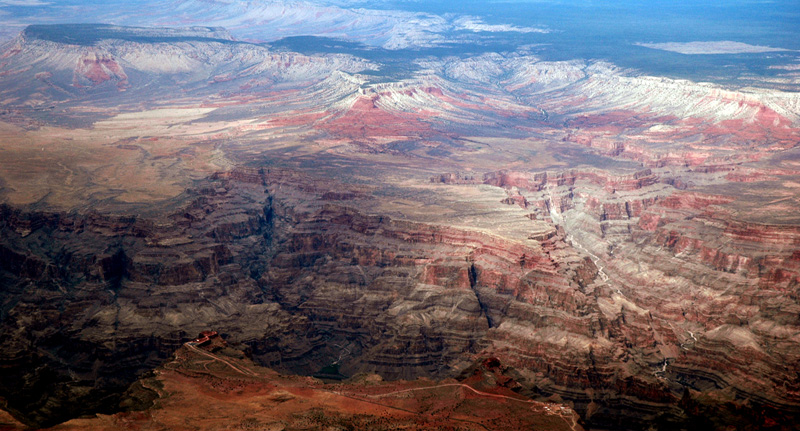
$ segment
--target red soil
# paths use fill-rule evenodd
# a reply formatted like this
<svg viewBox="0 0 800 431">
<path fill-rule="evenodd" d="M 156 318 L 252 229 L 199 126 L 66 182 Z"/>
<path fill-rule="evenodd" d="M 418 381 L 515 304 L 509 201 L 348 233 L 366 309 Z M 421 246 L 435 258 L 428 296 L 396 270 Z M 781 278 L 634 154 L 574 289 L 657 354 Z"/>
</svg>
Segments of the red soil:
<svg viewBox="0 0 800 431">
<path fill-rule="evenodd" d="M 157 371 L 157 377 L 143 380 L 142 386 L 156 390 L 160 396 L 155 408 L 141 412 L 123 413 L 87 419 L 77 419 L 52 428 L 58 430 L 170 429 L 175 430 L 264 429 L 326 429 L 330 427 L 352 427 L 356 429 L 392 429 L 429 430 L 433 429 L 494 430 L 543 429 L 581 431 L 575 412 L 563 406 L 532 401 L 512 392 L 516 382 L 504 375 L 498 360 L 486 360 L 463 382 L 454 381 L 436 382 L 426 380 L 383 382 L 376 376 L 364 376 L 356 382 L 327 385 L 313 378 L 280 375 L 271 370 L 257 367 L 248 361 L 197 348 L 185 347 L 178 351 L 174 360 Z"/>
<path fill-rule="evenodd" d="M 378 96 L 369 97 L 363 96 L 358 98 L 347 112 L 320 127 L 334 135 L 356 139 L 367 139 L 375 137 L 400 136 L 422 136 L 430 133 L 430 126 L 409 115 L 400 113 L 396 114 L 388 112 L 377 105 Z"/>
</svg>

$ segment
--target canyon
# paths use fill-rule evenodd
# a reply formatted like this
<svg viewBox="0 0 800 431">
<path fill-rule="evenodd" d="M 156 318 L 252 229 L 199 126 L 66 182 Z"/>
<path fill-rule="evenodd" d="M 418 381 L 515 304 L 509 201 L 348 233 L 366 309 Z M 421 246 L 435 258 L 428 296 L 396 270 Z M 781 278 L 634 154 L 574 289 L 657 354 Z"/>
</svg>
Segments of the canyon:
<svg viewBox="0 0 800 431">
<path fill-rule="evenodd" d="M 601 60 L 550 61 L 533 51 L 416 58 L 400 71 L 364 54 L 304 52 L 236 40 L 224 28 L 161 28 L 32 26 L 0 49 L 0 329 L 0 405 L 20 426 L 111 429 L 157 421 L 165 427 L 199 402 L 216 412 L 244 410 L 258 426 L 289 429 L 349 424 L 359 426 L 473 427 L 476 408 L 499 412 L 493 430 L 543 425 L 552 429 L 793 429 L 800 414 L 800 139 L 800 96 L 796 93 L 644 75 Z M 339 397 L 381 396 L 407 390 L 415 395 L 385 401 L 396 413 L 386 414 Z M 207 329 L 222 335 L 206 356 L 190 340 Z M 244 407 L 256 397 L 277 412 L 267 419 Z M 418 397 L 421 387 L 436 387 L 432 402 Z M 414 420 L 427 401 L 434 413 Z M 450 398 L 463 404 L 439 405 Z"/>
</svg>

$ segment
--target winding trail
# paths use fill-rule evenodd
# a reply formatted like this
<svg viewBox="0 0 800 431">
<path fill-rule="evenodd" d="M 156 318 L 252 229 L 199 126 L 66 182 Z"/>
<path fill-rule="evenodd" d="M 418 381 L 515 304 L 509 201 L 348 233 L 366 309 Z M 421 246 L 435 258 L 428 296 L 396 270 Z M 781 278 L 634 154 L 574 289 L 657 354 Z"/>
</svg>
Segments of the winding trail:
<svg viewBox="0 0 800 431">
<path fill-rule="evenodd" d="M 458 387 L 466 389 L 480 396 L 490 397 L 509 400 L 532 405 L 533 406 L 541 406 L 546 413 L 552 415 L 556 415 L 565 420 L 572 430 L 576 431 L 578 424 L 573 415 L 568 414 L 564 415 L 564 408 L 561 406 L 550 408 L 547 404 L 532 400 L 526 400 L 499 394 L 496 394 L 480 391 L 466 384 L 458 383 L 452 383 L 450 384 L 443 384 L 420 388 L 414 388 L 389 392 L 387 393 L 375 395 L 364 395 L 370 398 L 381 398 L 398 394 L 419 391 L 430 390 L 447 387 Z"/>
<path fill-rule="evenodd" d="M 571 430 L 576 431 L 580 429 L 577 421 L 574 415 L 566 413 L 564 407 L 555 405 L 551 407 L 545 403 L 532 400 L 526 400 L 504 395 L 485 392 L 476 389 L 466 384 L 460 383 L 450 383 L 418 388 L 414 388 L 399 390 L 381 394 L 371 395 L 364 395 L 358 396 L 337 391 L 322 389 L 323 391 L 346 397 L 351 399 L 374 404 L 414 414 L 421 414 L 417 412 L 393 406 L 374 402 L 361 397 L 376 399 L 382 398 L 398 394 L 430 390 L 448 387 L 459 387 L 470 391 L 480 396 L 509 400 L 530 405 L 533 407 L 540 407 L 547 415 L 557 416 L 563 420 L 569 425 Z M 183 345 L 193 352 L 207 357 L 213 360 L 204 362 L 202 366 L 206 367 L 210 362 L 217 361 L 222 362 L 240 374 L 250 377 L 261 377 L 259 374 L 245 367 L 235 365 L 227 360 L 198 348 L 192 342 L 188 342 Z M 455 418 L 450 418 L 455 420 L 472 423 L 487 429 L 484 425 L 477 422 Z"/>
<path fill-rule="evenodd" d="M 251 377 L 258 377 L 260 375 L 248 369 L 243 367 L 239 367 L 220 357 L 211 353 L 199 349 L 194 345 L 190 342 L 186 342 L 184 346 L 196 353 L 206 356 L 214 360 L 222 362 L 241 374 Z"/>
</svg>

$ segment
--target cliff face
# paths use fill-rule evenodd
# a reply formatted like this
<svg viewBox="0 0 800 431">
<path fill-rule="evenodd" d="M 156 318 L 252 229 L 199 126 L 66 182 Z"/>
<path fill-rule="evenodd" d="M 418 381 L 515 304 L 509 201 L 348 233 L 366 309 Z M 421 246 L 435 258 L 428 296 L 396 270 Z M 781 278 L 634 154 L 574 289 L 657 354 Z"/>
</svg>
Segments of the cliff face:
<svg viewBox="0 0 800 431">
<path fill-rule="evenodd" d="M 254 190 L 232 190 L 230 184 L 213 183 L 187 193 L 183 208 L 163 219 L 98 214 L 26 213 L 6 207 L 2 208 L 2 241 L 3 319 L 3 365 L 8 373 L 1 386 L 9 410 L 18 413 L 30 424 L 53 424 L 83 412 L 116 410 L 121 392 L 141 373 L 158 365 L 191 334 L 206 328 L 209 322 L 219 322 L 221 328 L 255 338 L 295 331 L 299 339 L 306 336 L 304 324 L 263 299 L 263 292 L 248 273 L 260 270 L 260 254 L 266 253 L 271 234 L 272 206 L 261 185 Z"/>
<path fill-rule="evenodd" d="M 798 326 L 796 307 L 797 260 L 792 247 L 798 234 L 790 229 L 757 227 L 775 234 L 752 237 L 753 226 L 718 224 L 719 233 L 690 223 L 711 223 L 697 214 L 726 199 L 672 191 L 647 171 L 616 178 L 579 171 L 531 176 L 487 174 L 486 180 L 525 195 L 535 218 L 551 218 L 557 230 L 539 239 L 509 239 L 478 230 L 395 219 L 364 210 L 373 198 L 356 189 L 322 183 L 287 170 L 241 169 L 207 180 L 183 195 L 181 209 L 156 218 L 23 212 L 4 207 L 2 277 L 9 289 L 3 292 L 3 364 L 13 379 L 4 379 L 2 390 L 8 409 L 30 424 L 49 425 L 82 411 L 114 411 L 124 388 L 144 371 L 154 367 L 193 334 L 211 325 L 248 349 L 259 363 L 308 376 L 335 362 L 345 376 L 370 371 L 389 379 L 456 376 L 475 359 L 496 356 L 519 371 L 520 390 L 529 395 L 570 402 L 591 425 L 616 427 L 650 423 L 691 423 L 701 416 L 713 421 L 782 421 L 798 411 L 796 361 L 793 338 Z M 738 413 L 719 419 L 721 405 L 727 405 Z"/>
<path fill-rule="evenodd" d="M 744 426 L 754 429 L 789 424 L 788 416 L 797 415 L 798 392 L 796 339 L 799 328 L 795 313 L 798 298 L 797 229 L 792 225 L 736 221 L 730 217 L 738 196 L 677 191 L 670 180 L 649 169 L 626 175 L 579 171 L 533 174 L 505 171 L 488 173 L 481 178 L 450 174 L 433 178 L 434 183 L 491 184 L 511 190 L 531 213 L 530 218 L 553 221 L 562 233 L 551 241 L 567 243 L 583 253 L 594 271 L 578 280 L 578 286 L 564 286 L 571 296 L 553 296 L 554 279 L 532 283 L 532 292 L 543 291 L 539 297 L 511 299 L 501 295 L 493 295 L 489 314 L 498 324 L 486 333 L 493 353 L 530 372 L 534 390 L 572 400 L 593 424 L 625 428 L 622 422 L 605 422 L 620 417 L 622 405 L 663 425 L 687 416 L 711 427 Z M 718 414 L 711 413 L 706 403 L 718 405 Z M 743 399 L 756 403 L 745 408 Z"/>
</svg>

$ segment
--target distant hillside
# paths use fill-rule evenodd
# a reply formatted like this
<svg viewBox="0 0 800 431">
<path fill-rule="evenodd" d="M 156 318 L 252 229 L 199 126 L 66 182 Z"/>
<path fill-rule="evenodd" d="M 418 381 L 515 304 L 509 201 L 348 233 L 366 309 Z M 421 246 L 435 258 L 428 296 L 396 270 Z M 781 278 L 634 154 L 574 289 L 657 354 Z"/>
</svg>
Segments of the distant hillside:
<svg viewBox="0 0 800 431">
<path fill-rule="evenodd" d="M 52 25 L 30 25 L 23 32 L 23 36 L 29 39 L 37 39 L 59 43 L 86 46 L 93 46 L 102 40 L 111 39 L 143 43 L 202 41 L 232 42 L 233 38 L 226 29 L 217 27 L 157 28 L 125 27 L 103 24 L 56 24 Z"/>
</svg>

